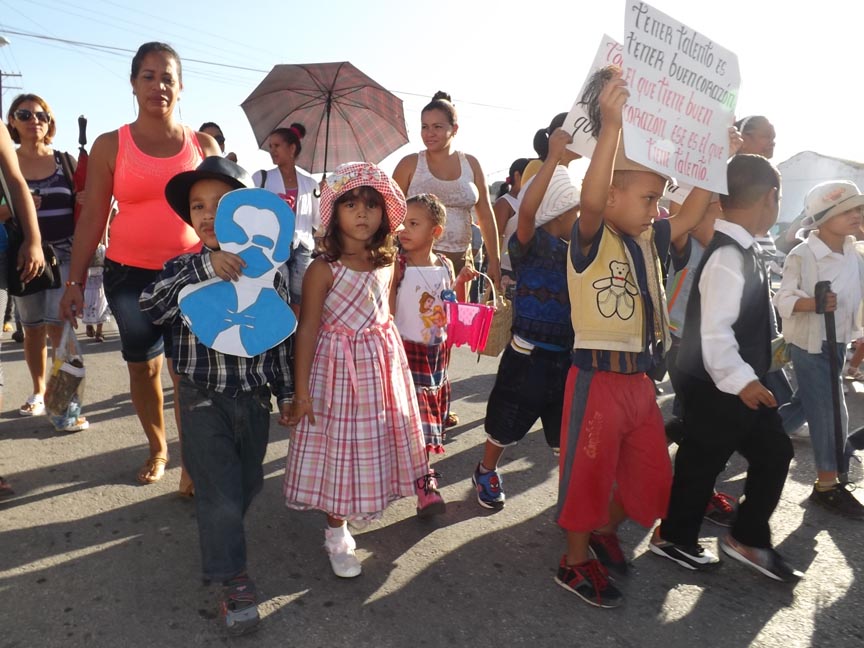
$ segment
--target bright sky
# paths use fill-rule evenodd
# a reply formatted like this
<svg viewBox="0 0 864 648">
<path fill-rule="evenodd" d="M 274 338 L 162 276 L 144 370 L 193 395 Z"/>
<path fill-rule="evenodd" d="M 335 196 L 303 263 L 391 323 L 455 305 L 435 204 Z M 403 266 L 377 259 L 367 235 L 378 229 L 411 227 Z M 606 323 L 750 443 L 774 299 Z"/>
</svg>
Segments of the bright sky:
<svg viewBox="0 0 864 648">
<path fill-rule="evenodd" d="M 270 165 L 269 156 L 258 151 L 240 104 L 274 64 L 349 61 L 403 99 L 410 143 L 381 163 L 388 172 L 404 154 L 421 149 L 419 112 L 436 90 L 449 91 L 459 112 L 458 148 L 477 156 L 490 182 L 503 179 L 513 158 L 533 156 L 532 135 L 557 113 L 569 110 L 584 79 L 603 32 L 622 39 L 625 0 L 580 1 L 440 0 L 433 2 L 386 0 L 309 2 L 262 0 L 244 4 L 235 1 L 141 0 L 30 0 L 2 3 L 0 31 L 12 44 L 0 48 L 0 71 L 23 76 L 3 78 L 3 110 L 21 89 L 42 95 L 51 105 L 58 121 L 57 149 L 77 150 L 77 115 L 89 117 L 89 140 L 135 118 L 128 76 L 132 53 L 110 53 L 7 33 L 16 31 L 134 50 L 144 41 L 159 40 L 171 43 L 185 60 L 181 120 L 196 128 L 205 120 L 220 123 L 229 148 L 250 171 Z M 858 0 L 821 0 L 808 6 L 775 0 L 655 0 L 652 5 L 738 54 L 742 83 L 737 114 L 765 114 L 777 127 L 776 163 L 805 150 L 864 162 L 860 44 L 864 5 Z M 193 63 L 191 58 L 262 70 L 250 72 Z"/>
</svg>

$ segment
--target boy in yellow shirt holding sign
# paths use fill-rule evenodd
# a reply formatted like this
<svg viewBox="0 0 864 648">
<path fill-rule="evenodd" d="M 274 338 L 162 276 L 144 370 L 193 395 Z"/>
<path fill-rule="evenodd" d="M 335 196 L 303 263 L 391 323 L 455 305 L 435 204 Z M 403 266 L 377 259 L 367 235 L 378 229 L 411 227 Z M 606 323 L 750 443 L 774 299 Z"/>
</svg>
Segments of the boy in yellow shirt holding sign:
<svg viewBox="0 0 864 648">
<path fill-rule="evenodd" d="M 707 208 L 711 192 L 694 188 L 677 217 L 658 221 L 658 202 L 666 190 L 667 178 L 626 158 L 621 143 L 622 109 L 630 94 L 619 69 L 597 72 L 608 77 L 598 98 L 601 121 L 596 147 L 583 183 L 581 213 L 571 236 L 568 270 L 572 322 L 575 336 L 573 358 L 566 386 L 562 424 L 558 514 L 558 523 L 567 531 L 567 551 L 560 561 L 556 582 L 595 607 L 618 607 L 623 596 L 608 577 L 607 567 L 621 574 L 628 566 L 617 537 L 617 527 L 627 516 L 647 528 L 665 514 L 671 485 L 671 467 L 665 440 L 663 419 L 656 402 L 653 381 L 646 373 L 662 358 L 670 343 L 667 309 L 662 282 L 661 261 L 668 257 L 670 241 L 698 225 Z"/>
</svg>

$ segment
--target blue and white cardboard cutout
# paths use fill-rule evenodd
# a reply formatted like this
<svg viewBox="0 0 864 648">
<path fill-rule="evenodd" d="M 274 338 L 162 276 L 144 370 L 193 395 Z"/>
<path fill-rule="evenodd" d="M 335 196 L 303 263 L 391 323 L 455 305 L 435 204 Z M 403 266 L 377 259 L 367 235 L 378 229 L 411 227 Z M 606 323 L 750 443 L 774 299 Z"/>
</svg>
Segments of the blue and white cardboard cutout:
<svg viewBox="0 0 864 648">
<path fill-rule="evenodd" d="M 246 266 L 237 282 L 216 278 L 184 287 L 179 293 L 179 307 L 184 321 L 203 344 L 221 353 L 244 357 L 254 357 L 276 346 L 296 331 L 297 321 L 292 310 L 274 288 L 274 278 L 280 267 L 290 258 L 295 225 L 295 214 L 282 198 L 271 192 L 260 188 L 234 190 L 224 195 L 218 204 L 214 226 L 215 234 L 222 250 L 236 254 L 245 261 Z"/>
</svg>

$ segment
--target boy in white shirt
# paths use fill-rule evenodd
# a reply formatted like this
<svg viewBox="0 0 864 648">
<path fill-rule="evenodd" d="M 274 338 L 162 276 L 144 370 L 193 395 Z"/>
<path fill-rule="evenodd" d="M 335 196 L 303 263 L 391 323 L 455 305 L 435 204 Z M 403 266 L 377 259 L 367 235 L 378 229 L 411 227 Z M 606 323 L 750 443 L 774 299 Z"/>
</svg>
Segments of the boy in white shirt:
<svg viewBox="0 0 864 648">
<path fill-rule="evenodd" d="M 699 268 L 688 303 L 685 328 L 677 360 L 681 376 L 681 395 L 686 432 L 677 452 L 668 514 L 650 540 L 651 551 L 691 570 L 711 568 L 719 563 L 718 558 L 698 544 L 699 529 L 718 474 L 722 471 L 733 452 L 739 452 L 748 462 L 745 496 L 729 534 L 719 541 L 724 553 L 776 580 L 790 581 L 801 577 L 772 547 L 769 520 L 778 503 L 794 452 L 779 415 L 775 398 L 762 382 L 771 364 L 770 304 L 767 275 L 753 237 L 773 225 L 779 212 L 780 175 L 767 159 L 756 155 L 737 155 L 728 163 L 728 196 L 720 196 L 725 219 L 716 221 L 715 234 Z"/>
<path fill-rule="evenodd" d="M 798 380 L 798 395 L 808 422 L 818 476 L 809 500 L 833 512 L 857 519 L 864 519 L 864 506 L 854 496 L 846 478 L 852 448 L 844 442 L 843 465 L 838 466 L 835 442 L 831 379 L 840 382 L 847 343 L 861 335 L 860 310 L 864 277 L 864 263 L 855 247 L 855 235 L 861 228 L 864 197 L 854 183 L 847 181 L 829 181 L 817 185 L 810 190 L 805 201 L 804 227 L 813 228 L 806 241 L 796 246 L 786 258 L 782 283 L 773 300 L 783 321 L 783 333 L 789 347 Z M 825 310 L 835 313 L 836 349 L 828 348 L 824 315 L 816 313 L 815 284 L 823 279 L 832 283 Z M 842 387 L 838 386 L 844 441 L 848 432 L 848 416 Z M 841 373 L 831 376 L 830 354 L 836 354 Z"/>
</svg>

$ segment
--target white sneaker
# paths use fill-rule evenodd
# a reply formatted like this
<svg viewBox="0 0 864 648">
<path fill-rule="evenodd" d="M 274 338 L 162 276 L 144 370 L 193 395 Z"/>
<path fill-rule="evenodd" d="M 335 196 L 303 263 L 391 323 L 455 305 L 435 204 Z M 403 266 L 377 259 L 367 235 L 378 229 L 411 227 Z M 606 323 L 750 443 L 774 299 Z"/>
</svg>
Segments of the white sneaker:
<svg viewBox="0 0 864 648">
<path fill-rule="evenodd" d="M 361 574 L 362 569 L 361 564 L 355 555 L 356 543 L 348 530 L 347 525 L 344 524 L 340 527 L 332 528 L 328 527 L 325 531 L 325 548 L 328 553 L 332 569 L 335 575 L 342 578 L 352 578 Z"/>
</svg>

